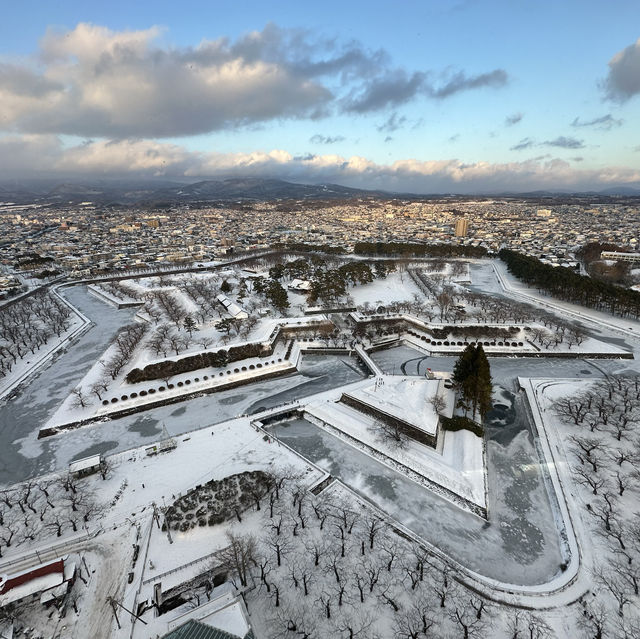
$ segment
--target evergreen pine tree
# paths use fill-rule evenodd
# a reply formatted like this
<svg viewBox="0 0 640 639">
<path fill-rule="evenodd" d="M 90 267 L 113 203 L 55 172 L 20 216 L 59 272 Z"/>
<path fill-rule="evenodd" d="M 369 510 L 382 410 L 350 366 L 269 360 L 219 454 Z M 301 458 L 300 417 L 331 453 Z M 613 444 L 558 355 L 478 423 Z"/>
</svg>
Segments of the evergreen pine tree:
<svg viewBox="0 0 640 639">
<path fill-rule="evenodd" d="M 453 378 L 460 394 L 458 405 L 465 409 L 465 417 L 470 408 L 473 420 L 478 413 L 482 419 L 491 408 L 492 392 L 492 387 L 489 362 L 481 344 L 469 344 L 454 365 Z"/>
<path fill-rule="evenodd" d="M 458 405 L 465 409 L 465 417 L 469 408 L 469 400 L 471 396 L 470 386 L 471 378 L 473 371 L 473 364 L 475 357 L 475 345 L 469 344 L 461 354 L 456 362 L 453 372 L 453 379 L 457 387 L 460 394 Z"/>
<path fill-rule="evenodd" d="M 474 375 L 475 377 L 473 403 L 474 407 L 474 417 L 477 409 L 482 420 L 485 417 L 492 405 L 492 386 L 489 362 L 481 344 L 476 349 L 474 365 Z"/>
</svg>

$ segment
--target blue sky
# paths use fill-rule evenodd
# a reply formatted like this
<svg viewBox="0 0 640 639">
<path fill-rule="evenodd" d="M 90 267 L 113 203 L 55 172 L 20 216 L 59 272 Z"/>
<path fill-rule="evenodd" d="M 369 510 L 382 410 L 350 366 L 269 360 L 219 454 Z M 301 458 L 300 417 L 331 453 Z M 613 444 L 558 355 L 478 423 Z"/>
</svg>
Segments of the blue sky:
<svg viewBox="0 0 640 639">
<path fill-rule="evenodd" d="M 427 192 L 551 188 L 595 188 L 640 183 L 640 3 L 633 1 L 375 2 L 116 2 L 24 2 L 6 7 L 0 27 L 0 169 L 16 174 L 128 175 L 195 178 L 247 174 Z"/>
</svg>

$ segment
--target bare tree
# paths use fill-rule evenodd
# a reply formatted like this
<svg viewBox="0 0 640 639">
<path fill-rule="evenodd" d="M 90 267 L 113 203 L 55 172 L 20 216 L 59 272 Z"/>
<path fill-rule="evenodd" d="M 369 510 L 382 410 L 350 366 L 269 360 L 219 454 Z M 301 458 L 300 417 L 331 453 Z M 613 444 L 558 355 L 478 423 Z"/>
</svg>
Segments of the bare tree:
<svg viewBox="0 0 640 639">
<path fill-rule="evenodd" d="M 88 404 L 88 400 L 84 393 L 83 389 L 80 387 L 76 387 L 70 392 L 73 397 L 72 404 L 73 407 L 78 407 L 85 408 Z"/>
<path fill-rule="evenodd" d="M 371 427 L 371 430 L 379 441 L 394 448 L 403 449 L 407 447 L 408 441 L 407 437 L 397 423 L 393 422 L 387 422 L 377 419 Z"/>
<path fill-rule="evenodd" d="M 597 566 L 594 570 L 594 577 L 599 584 L 608 590 L 618 605 L 618 611 L 620 616 L 624 616 L 624 607 L 632 602 L 628 582 L 623 578 L 614 570 L 601 566 Z"/>
<path fill-rule="evenodd" d="M 431 405 L 436 413 L 441 414 L 445 410 L 446 406 L 446 401 L 444 397 L 440 394 L 435 394 L 428 400 Z"/>
<path fill-rule="evenodd" d="M 487 617 L 482 614 L 484 607 L 481 610 L 477 601 L 482 601 L 474 597 L 467 598 L 466 593 L 456 593 L 452 600 L 452 606 L 449 612 L 449 617 L 456 625 L 459 629 L 461 634 L 459 636 L 463 639 L 470 639 L 483 636 L 488 624 Z"/>
<path fill-rule="evenodd" d="M 247 587 L 251 566 L 256 564 L 257 550 L 257 544 L 255 538 L 250 535 L 240 535 L 230 531 L 226 534 L 228 545 L 219 555 L 219 559 L 222 565 L 234 576 L 238 579 L 242 587 Z"/>
<path fill-rule="evenodd" d="M 507 621 L 506 627 L 509 639 L 550 639 L 555 636 L 550 626 L 540 617 L 529 611 L 516 609 L 512 612 Z"/>
<path fill-rule="evenodd" d="M 587 639 L 606 639 L 609 635 L 610 624 L 608 617 L 608 612 L 605 606 L 601 603 L 597 603 L 592 605 L 585 605 L 577 620 L 577 626 L 583 630 Z"/>
</svg>

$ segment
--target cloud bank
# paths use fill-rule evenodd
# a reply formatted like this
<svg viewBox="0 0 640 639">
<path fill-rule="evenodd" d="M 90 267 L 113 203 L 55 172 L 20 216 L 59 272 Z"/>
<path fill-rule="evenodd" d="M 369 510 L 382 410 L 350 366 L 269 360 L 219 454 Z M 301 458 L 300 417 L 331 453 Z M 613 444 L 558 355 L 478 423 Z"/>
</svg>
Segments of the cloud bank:
<svg viewBox="0 0 640 639">
<path fill-rule="evenodd" d="M 26 171 L 45 172 L 50 175 L 96 177 L 147 177 L 156 176 L 204 179 L 208 177 L 253 176 L 273 177 L 302 182 L 335 182 L 351 186 L 423 193 L 445 192 L 468 193 L 483 191 L 520 191 L 544 188 L 590 189 L 612 185 L 640 183 L 640 170 L 610 167 L 594 170 L 577 170 L 564 160 L 542 157 L 519 162 L 499 163 L 478 162 L 466 163 L 456 159 L 435 161 L 403 160 L 381 165 L 361 156 L 344 157 L 336 154 L 293 156 L 284 150 L 261 151 L 241 153 L 192 152 L 178 145 L 146 140 L 94 141 L 68 148 L 55 136 L 45 135 L 0 138 L 0 171 L 6 176 Z"/>
</svg>

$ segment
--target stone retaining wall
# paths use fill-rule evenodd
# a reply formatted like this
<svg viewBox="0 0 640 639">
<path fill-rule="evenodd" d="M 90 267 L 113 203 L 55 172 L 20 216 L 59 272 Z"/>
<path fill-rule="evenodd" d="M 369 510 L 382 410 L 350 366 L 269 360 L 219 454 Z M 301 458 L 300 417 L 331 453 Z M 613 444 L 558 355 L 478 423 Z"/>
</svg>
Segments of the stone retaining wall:
<svg viewBox="0 0 640 639">
<path fill-rule="evenodd" d="M 389 414 L 348 394 L 344 393 L 340 397 L 340 402 L 362 413 L 382 421 L 387 424 L 397 427 L 399 431 L 408 437 L 422 444 L 435 448 L 437 443 L 437 437 L 429 434 L 413 425 L 395 416 Z"/>
</svg>

